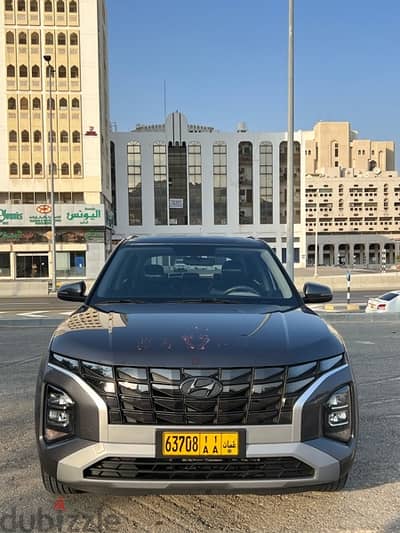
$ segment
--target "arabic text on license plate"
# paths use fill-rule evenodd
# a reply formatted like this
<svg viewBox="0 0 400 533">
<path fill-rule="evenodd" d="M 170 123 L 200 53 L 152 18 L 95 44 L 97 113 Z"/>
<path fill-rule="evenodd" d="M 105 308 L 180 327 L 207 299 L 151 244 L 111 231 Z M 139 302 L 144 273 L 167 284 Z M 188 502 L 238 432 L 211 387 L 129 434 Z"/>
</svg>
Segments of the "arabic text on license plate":
<svg viewBox="0 0 400 533">
<path fill-rule="evenodd" d="M 161 451 L 162 456 L 218 456 L 239 456 L 240 445 L 239 438 L 239 432 L 225 432 L 219 433 L 197 432 L 162 432 Z"/>
</svg>

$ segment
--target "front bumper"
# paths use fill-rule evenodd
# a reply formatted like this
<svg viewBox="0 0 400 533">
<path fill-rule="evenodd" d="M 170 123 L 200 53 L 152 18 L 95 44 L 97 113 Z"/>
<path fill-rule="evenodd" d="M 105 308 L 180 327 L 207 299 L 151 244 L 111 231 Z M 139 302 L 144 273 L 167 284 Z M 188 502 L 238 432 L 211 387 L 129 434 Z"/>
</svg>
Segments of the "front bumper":
<svg viewBox="0 0 400 533">
<path fill-rule="evenodd" d="M 323 437 L 319 434 L 318 407 L 323 396 L 334 391 L 345 383 L 354 383 L 348 364 L 322 375 L 298 400 L 294 407 L 292 424 L 271 426 L 214 426 L 210 427 L 180 426 L 116 425 L 108 424 L 107 407 L 101 398 L 78 376 L 50 364 L 43 367 L 43 374 L 39 379 L 36 417 L 39 453 L 42 467 L 46 472 L 71 487 L 82 491 L 119 494 L 159 492 L 207 492 L 254 491 L 260 489 L 280 489 L 292 487 L 309 487 L 335 482 L 349 471 L 354 458 L 356 441 L 355 437 L 347 444 Z M 85 477 L 85 469 L 109 457 L 134 458 L 156 458 L 156 433 L 158 429 L 172 430 L 246 430 L 246 458 L 291 457 L 301 461 L 313 469 L 313 475 L 299 478 L 247 479 L 198 480 L 132 479 L 93 479 Z M 82 409 L 77 433 L 80 437 L 49 445 L 43 440 L 41 411 L 44 383 L 49 383 L 60 387 L 73 397 Z M 356 436 L 357 419 L 355 415 L 355 432 Z"/>
</svg>

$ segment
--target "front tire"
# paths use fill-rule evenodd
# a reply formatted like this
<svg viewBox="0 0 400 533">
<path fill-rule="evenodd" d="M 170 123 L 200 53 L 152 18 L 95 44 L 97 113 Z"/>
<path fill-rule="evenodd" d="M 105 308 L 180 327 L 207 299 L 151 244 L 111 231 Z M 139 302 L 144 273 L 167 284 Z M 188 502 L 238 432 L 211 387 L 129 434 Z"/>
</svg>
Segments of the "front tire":
<svg viewBox="0 0 400 533">
<path fill-rule="evenodd" d="M 62 495 L 75 494 L 79 492 L 71 488 L 59 481 L 54 477 L 49 475 L 42 468 L 41 471 L 43 484 L 45 489 L 51 494 Z"/>
</svg>

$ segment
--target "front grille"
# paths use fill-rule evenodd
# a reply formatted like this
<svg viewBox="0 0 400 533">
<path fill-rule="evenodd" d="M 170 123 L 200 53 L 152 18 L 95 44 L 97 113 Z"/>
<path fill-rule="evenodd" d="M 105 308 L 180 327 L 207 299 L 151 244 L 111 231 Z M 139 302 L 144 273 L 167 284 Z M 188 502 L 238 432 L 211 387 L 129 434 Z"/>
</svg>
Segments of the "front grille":
<svg viewBox="0 0 400 533">
<path fill-rule="evenodd" d="M 262 479 L 267 480 L 305 478 L 311 477 L 315 474 L 312 467 L 293 457 L 281 457 L 242 459 L 167 459 L 111 457 L 100 461 L 85 469 L 84 477 L 88 479 L 153 480 L 232 480 L 253 480 Z"/>
<path fill-rule="evenodd" d="M 346 363 L 344 354 L 337 356 L 292 366 L 275 366 L 232 368 L 171 368 L 125 367 L 119 366 L 107 367 L 88 362 L 75 360 L 54 354 L 51 361 L 81 376 L 107 403 L 109 424 L 182 425 L 258 425 L 291 424 L 293 407 L 298 398 L 323 374 Z M 215 398 L 196 399 L 181 393 L 181 383 L 189 378 L 213 378 L 219 382 L 222 390 Z"/>
</svg>

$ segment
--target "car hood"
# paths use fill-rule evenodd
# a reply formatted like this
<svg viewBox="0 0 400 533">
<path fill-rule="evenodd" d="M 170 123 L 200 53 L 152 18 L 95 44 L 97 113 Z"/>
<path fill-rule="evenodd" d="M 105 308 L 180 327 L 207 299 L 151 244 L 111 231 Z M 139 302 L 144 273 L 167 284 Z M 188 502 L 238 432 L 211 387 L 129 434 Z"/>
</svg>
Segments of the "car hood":
<svg viewBox="0 0 400 533">
<path fill-rule="evenodd" d="M 104 311 L 91 307 L 83 306 L 57 328 L 51 342 L 51 350 L 62 355 L 105 364 L 116 365 L 173 367 L 234 367 L 294 364 L 336 355 L 344 351 L 343 341 L 336 331 L 317 315 L 305 306 L 283 312 L 268 312 L 268 306 L 245 304 L 122 304 L 117 306 L 113 303 L 113 311 Z"/>
</svg>

